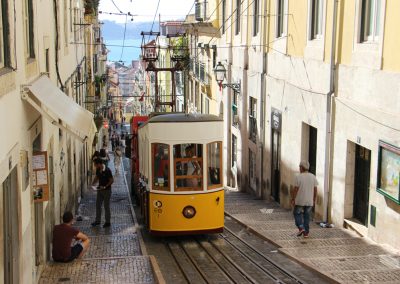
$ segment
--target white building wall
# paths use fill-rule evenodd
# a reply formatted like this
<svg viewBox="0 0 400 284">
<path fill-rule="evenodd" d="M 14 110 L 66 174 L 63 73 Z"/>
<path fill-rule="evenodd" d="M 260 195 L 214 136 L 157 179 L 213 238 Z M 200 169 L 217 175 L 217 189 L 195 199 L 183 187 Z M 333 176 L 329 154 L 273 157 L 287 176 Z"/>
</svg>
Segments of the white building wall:
<svg viewBox="0 0 400 284">
<path fill-rule="evenodd" d="M 400 121 L 399 116 L 396 112 L 399 108 L 400 74 L 390 72 L 340 65 L 339 72 L 338 96 L 335 100 L 335 127 L 332 190 L 331 218 L 335 224 L 344 225 L 344 220 L 353 218 L 354 178 L 354 148 L 356 144 L 371 150 L 370 189 L 369 187 L 368 224 L 363 232 L 377 242 L 389 244 L 396 248 L 400 247 L 400 240 L 398 236 L 400 229 L 400 212 L 397 205 L 376 191 L 378 174 L 378 158 L 379 140 L 395 145 L 400 145 Z M 376 206 L 376 227 L 370 224 L 370 205 Z"/>
<path fill-rule="evenodd" d="M 281 147 L 280 172 L 281 176 L 280 193 L 280 202 L 282 206 L 290 208 L 290 193 L 293 188 L 294 178 L 298 171 L 299 162 L 303 159 L 309 159 L 301 143 L 309 137 L 303 137 L 303 123 L 317 128 L 317 149 L 316 176 L 319 184 L 316 208 L 316 218 L 322 218 L 323 214 L 324 180 L 325 152 L 326 95 L 329 91 L 329 65 L 317 60 L 307 59 L 285 56 L 277 52 L 270 52 L 267 57 L 268 62 L 266 80 L 266 127 L 265 132 L 266 150 L 271 156 L 271 107 L 282 111 L 281 132 Z M 269 177 L 268 183 L 269 187 L 268 194 L 271 194 L 271 157 L 268 157 L 269 161 L 266 170 Z"/>
<path fill-rule="evenodd" d="M 41 1 L 33 1 L 34 11 L 34 29 L 35 59 L 27 61 L 25 50 L 25 29 L 23 19 L 24 1 L 9 1 L 10 36 L 12 64 L 15 70 L 7 69 L 0 70 L 0 112 L 2 137 L 0 141 L 0 184 L 2 184 L 13 168 L 17 167 L 19 184 L 18 195 L 19 236 L 14 236 L 19 243 L 19 261 L 20 283 L 36 283 L 40 273 L 41 267 L 46 261 L 49 248 L 45 234 L 45 228 L 55 223 L 59 223 L 65 204 L 60 204 L 60 187 L 67 187 L 66 169 L 73 159 L 65 161 L 64 170 L 60 168 L 61 150 L 67 153 L 67 146 L 76 156 L 76 164 L 71 166 L 74 171 L 71 192 L 78 189 L 81 177 L 80 172 L 80 158 L 83 144 L 70 137 L 65 132 L 60 142 L 58 129 L 45 119 L 21 98 L 21 90 L 23 85 L 30 84 L 39 77 L 41 73 L 46 71 L 45 50 L 49 48 L 49 55 L 50 77 L 54 83 L 58 85 L 55 67 L 55 32 L 53 6 L 53 1 L 49 0 Z M 23 189 L 22 175 L 24 168 L 24 162 L 21 158 L 22 152 L 27 151 L 30 165 L 32 160 L 32 145 L 34 137 L 41 132 L 41 148 L 53 156 L 54 164 L 55 187 L 50 189 L 54 194 L 54 199 L 49 202 L 44 202 L 41 217 L 43 224 L 41 244 L 43 257 L 40 267 L 35 267 L 35 231 L 34 206 L 30 185 Z M 59 70 L 61 79 L 64 84 L 75 70 L 78 63 L 84 57 L 84 45 L 71 45 L 68 41 L 73 41 L 73 34 L 70 33 L 69 7 L 67 13 L 67 30 L 69 34 L 68 40 L 65 44 L 64 31 L 64 15 L 63 2 L 60 2 L 59 16 L 60 30 Z M 51 216 L 45 216 L 46 211 L 50 205 L 55 208 Z M 72 96 L 73 88 L 69 87 L 69 95 Z M 0 279 L 3 279 L 3 270 L 1 270 Z M 79 1 L 81 9 L 84 1 Z M 71 1 L 67 1 L 68 8 Z M 14 16 L 14 4 L 16 14 Z M 4 267 L 1 261 L 0 267 Z"/>
</svg>

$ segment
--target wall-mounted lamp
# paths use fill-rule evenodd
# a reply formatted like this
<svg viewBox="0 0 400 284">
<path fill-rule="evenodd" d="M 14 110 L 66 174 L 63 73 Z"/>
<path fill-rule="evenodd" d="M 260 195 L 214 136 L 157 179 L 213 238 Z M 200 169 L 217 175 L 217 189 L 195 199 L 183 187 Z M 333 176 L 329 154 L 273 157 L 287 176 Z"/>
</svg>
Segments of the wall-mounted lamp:
<svg viewBox="0 0 400 284">
<path fill-rule="evenodd" d="M 219 63 L 215 66 L 214 71 L 216 80 L 220 87 L 221 88 L 229 87 L 235 91 L 235 92 L 240 93 L 241 87 L 241 83 L 223 83 L 224 79 L 225 81 L 226 73 L 226 69 L 222 63 L 221 62 L 217 62 Z"/>
</svg>

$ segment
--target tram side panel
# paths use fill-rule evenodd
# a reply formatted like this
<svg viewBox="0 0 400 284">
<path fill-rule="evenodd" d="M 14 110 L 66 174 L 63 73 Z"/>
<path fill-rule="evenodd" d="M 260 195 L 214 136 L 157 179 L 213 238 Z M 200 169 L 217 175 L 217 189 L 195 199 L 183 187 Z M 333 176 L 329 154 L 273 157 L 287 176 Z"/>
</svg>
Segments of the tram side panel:
<svg viewBox="0 0 400 284">
<path fill-rule="evenodd" d="M 160 194 L 152 192 L 150 194 L 149 206 L 150 222 L 150 233 L 157 235 L 169 235 L 207 233 L 213 233 L 222 232 L 224 225 L 224 190 L 222 190 L 207 193 L 197 194 Z"/>
</svg>

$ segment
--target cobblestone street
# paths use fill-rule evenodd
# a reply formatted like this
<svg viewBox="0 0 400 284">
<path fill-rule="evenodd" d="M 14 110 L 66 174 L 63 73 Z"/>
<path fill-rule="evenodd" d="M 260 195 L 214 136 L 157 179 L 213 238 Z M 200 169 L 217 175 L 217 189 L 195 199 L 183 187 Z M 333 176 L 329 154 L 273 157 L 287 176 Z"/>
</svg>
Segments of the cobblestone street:
<svg viewBox="0 0 400 284">
<path fill-rule="evenodd" d="M 297 238 L 292 211 L 280 208 L 276 203 L 256 199 L 248 194 L 227 191 L 226 196 L 225 210 L 228 215 L 246 226 L 252 231 L 280 247 L 279 251 L 315 270 L 339 283 L 400 283 L 400 253 L 374 243 L 365 238 L 360 237 L 351 231 L 339 228 L 323 228 L 312 222 L 310 228 L 310 239 Z"/>
<path fill-rule="evenodd" d="M 92 228 L 90 224 L 94 221 L 95 211 L 96 193 L 92 192 L 87 192 L 80 205 L 79 212 L 83 219 L 82 221 L 77 221 L 73 226 L 88 235 L 91 241 L 91 245 L 88 252 L 82 260 L 76 260 L 71 263 L 49 263 L 43 272 L 39 283 L 43 284 L 48 283 L 116 283 L 120 284 L 125 283 L 154 283 L 153 275 L 150 260 L 148 256 L 143 256 L 135 227 L 135 223 L 129 200 L 126 181 L 122 173 L 115 175 L 112 154 L 109 166 L 114 174 L 114 183 L 112 186 L 111 209 L 111 227 L 105 229 L 100 226 Z M 102 218 L 104 223 L 104 208 Z"/>
</svg>

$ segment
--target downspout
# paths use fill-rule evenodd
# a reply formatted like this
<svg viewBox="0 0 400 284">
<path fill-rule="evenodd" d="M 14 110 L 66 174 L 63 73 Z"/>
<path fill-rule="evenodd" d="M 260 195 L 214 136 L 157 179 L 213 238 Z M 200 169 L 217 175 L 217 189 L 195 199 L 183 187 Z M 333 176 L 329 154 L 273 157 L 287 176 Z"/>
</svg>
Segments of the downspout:
<svg viewBox="0 0 400 284">
<path fill-rule="evenodd" d="M 62 91 L 64 91 L 65 88 L 62 81 L 59 70 L 59 58 L 58 54 L 59 44 L 58 22 L 58 16 L 57 5 L 57 1 L 55 0 L 53 1 L 55 20 L 55 31 L 56 35 L 55 40 L 55 63 L 57 78 L 60 85 Z"/>
<path fill-rule="evenodd" d="M 266 129 L 265 123 L 266 119 L 265 118 L 266 113 L 265 108 L 265 103 L 266 90 L 265 77 L 267 70 L 267 62 L 266 45 L 266 41 L 267 31 L 266 26 L 263 22 L 262 27 L 262 61 L 263 59 L 262 67 L 263 65 L 262 72 L 260 75 L 261 85 L 261 98 L 260 119 L 261 117 L 260 125 L 260 129 L 261 141 L 260 146 L 261 152 L 260 158 L 261 162 L 260 163 L 260 181 L 261 193 L 261 197 L 263 200 L 265 196 L 264 187 L 264 158 L 265 136 Z M 267 15 L 267 11 L 264 7 L 264 15 Z M 261 17 L 264 22 L 266 17 Z"/>
<path fill-rule="evenodd" d="M 323 210 L 323 221 L 327 222 L 329 217 L 328 210 L 329 200 L 330 194 L 331 174 L 331 165 L 332 147 L 331 143 L 332 137 L 332 100 L 335 93 L 336 66 L 336 45 L 337 23 L 337 16 L 338 4 L 339 0 L 334 0 L 333 5 L 332 34 L 331 50 L 330 63 L 330 89 L 326 97 L 327 101 L 326 119 L 325 152 L 324 182 Z"/>
</svg>

